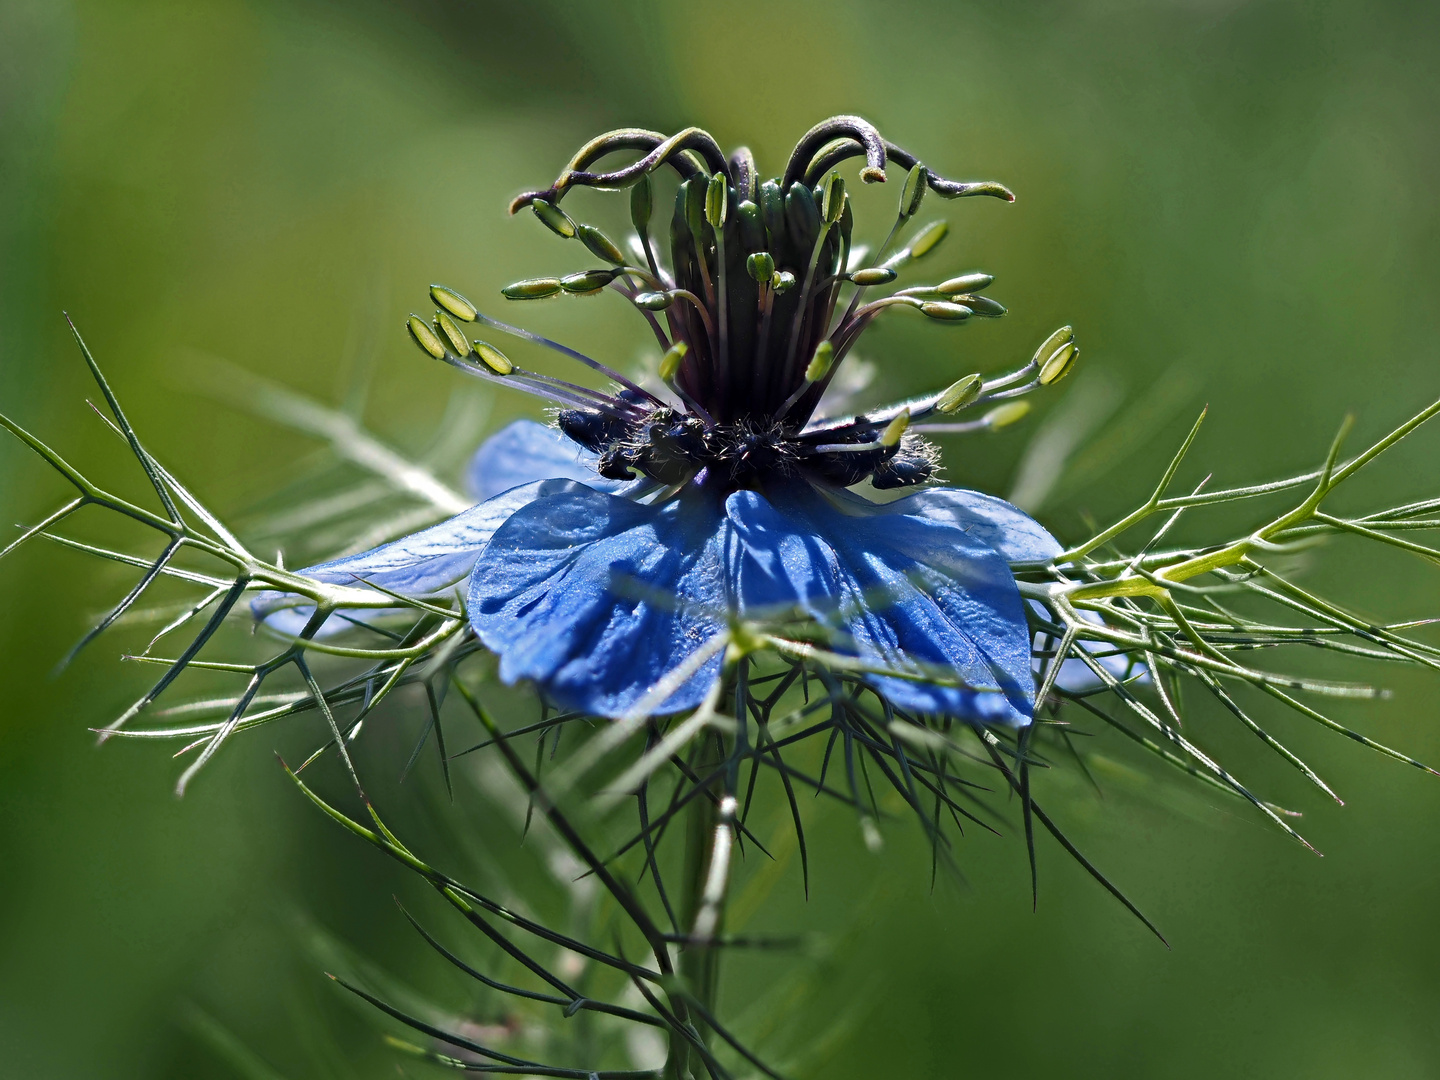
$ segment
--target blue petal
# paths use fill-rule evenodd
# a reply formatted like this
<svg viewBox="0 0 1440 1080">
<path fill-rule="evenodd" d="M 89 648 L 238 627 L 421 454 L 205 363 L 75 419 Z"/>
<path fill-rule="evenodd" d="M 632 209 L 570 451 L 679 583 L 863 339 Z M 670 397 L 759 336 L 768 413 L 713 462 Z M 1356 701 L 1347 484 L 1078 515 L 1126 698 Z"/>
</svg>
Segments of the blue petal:
<svg viewBox="0 0 1440 1080">
<path fill-rule="evenodd" d="M 722 628 L 726 603 L 721 543 L 723 520 L 717 498 L 694 490 L 657 508 L 577 486 L 568 492 L 537 500 L 515 514 L 494 534 L 472 576 L 468 602 L 471 621 L 481 641 L 501 657 L 500 674 L 507 683 L 526 678 L 540 683 L 557 704 L 602 716 L 619 717 L 635 706 L 651 688 Z M 716 654 L 654 712 L 675 712 L 697 706 L 717 675 L 722 657 Z"/>
<path fill-rule="evenodd" d="M 833 504 L 808 485 L 794 484 L 768 489 L 769 500 L 754 491 L 736 491 L 726 502 L 733 535 L 730 569 L 741 615 L 760 618 L 795 607 L 836 633 L 832 648 L 890 669 L 920 674 L 938 671 L 964 686 L 952 687 L 888 676 L 865 677 L 895 704 L 908 710 L 1024 725 L 1034 715 L 1029 633 L 1019 593 L 1004 556 L 960 527 L 917 514 L 894 513 L 860 500 Z"/>
<path fill-rule="evenodd" d="M 848 492 L 841 495 L 847 505 L 862 504 L 856 510 L 871 507 L 873 512 L 907 514 L 954 526 L 998 551 L 1010 562 L 1047 562 L 1062 552 L 1062 547 L 1047 530 L 1018 508 L 1000 498 L 965 489 L 937 487 L 877 506 Z"/>
<path fill-rule="evenodd" d="M 731 494 L 722 510 L 711 495 L 693 490 L 658 508 L 580 488 L 535 501 L 512 516 L 487 545 L 470 581 L 470 618 L 482 642 L 500 655 L 503 680 L 534 679 L 560 705 L 610 717 L 621 716 L 722 628 L 727 610 L 765 623 L 798 611 L 836 632 L 833 648 L 889 669 L 923 675 L 939 672 L 963 686 L 943 686 L 902 677 L 871 675 L 866 678 L 902 709 L 1025 725 L 1033 712 L 1029 635 L 1018 591 L 1002 554 L 958 527 L 917 514 L 898 514 L 862 501 L 843 512 L 805 483 L 776 487 L 767 498 L 751 490 Z M 655 711 L 679 711 L 698 705 L 719 670 L 717 654 Z"/>
<path fill-rule="evenodd" d="M 466 468 L 466 486 L 477 499 L 485 500 L 517 486 L 544 479 L 559 478 L 579 481 L 599 490 L 613 492 L 625 487 L 629 482 L 603 479 L 596 470 L 597 456 L 574 442 L 558 431 L 534 421 L 521 419 L 513 422 L 482 443 Z"/>
<path fill-rule="evenodd" d="M 398 594 L 420 598 L 441 595 L 465 579 L 471 572 L 482 548 L 509 517 L 528 503 L 582 486 L 570 480 L 550 479 L 512 489 L 436 525 L 365 552 L 309 567 L 297 573 L 318 581 L 359 587 L 369 581 Z M 260 594 L 251 604 L 254 614 L 282 633 L 298 634 L 313 611 L 313 605 L 275 609 L 285 594 L 272 591 Z M 323 629 L 332 633 L 346 626 L 341 617 L 332 617 Z M 365 617 L 359 612 L 351 612 L 352 617 Z"/>
</svg>

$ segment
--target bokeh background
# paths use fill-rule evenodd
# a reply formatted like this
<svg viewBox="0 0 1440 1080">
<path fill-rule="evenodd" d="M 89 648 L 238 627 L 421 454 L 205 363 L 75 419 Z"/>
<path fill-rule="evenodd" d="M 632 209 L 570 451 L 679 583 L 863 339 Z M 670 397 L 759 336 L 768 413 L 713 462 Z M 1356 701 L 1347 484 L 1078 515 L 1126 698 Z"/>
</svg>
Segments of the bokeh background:
<svg viewBox="0 0 1440 1080">
<path fill-rule="evenodd" d="M 1018 202 L 951 204 L 946 266 L 992 270 L 1009 318 L 956 331 L 897 320 L 872 332 L 865 351 L 897 394 L 1020 360 L 1060 321 L 1077 325 L 1086 369 L 1015 430 L 946 448 L 952 478 L 1023 497 L 1062 535 L 1125 510 L 1143 495 L 1200 405 L 1212 406 L 1191 473 L 1239 483 L 1312 466 L 1347 409 L 1372 437 L 1440 394 L 1440 127 L 1440 9 L 1428 4 L 1197 0 L 1028 3 L 483 4 L 449 0 L 86 2 L 0 0 L 0 408 L 103 476 L 125 476 L 123 453 L 83 403 L 92 392 L 60 314 L 73 314 L 159 457 L 237 521 L 304 464 L 315 443 L 197 392 L 196 374 L 215 356 L 325 401 L 338 402 L 362 364 L 372 367 L 367 423 L 394 445 L 417 452 L 441 429 L 456 375 L 419 358 L 400 327 L 436 279 L 489 302 L 506 280 L 584 265 L 529 219 L 504 216 L 509 195 L 549 178 L 580 142 L 606 127 L 703 125 L 777 172 L 791 142 L 823 115 L 860 111 L 945 174 L 1004 180 Z M 829 945 L 807 959 L 822 989 L 788 1034 L 826 1040 L 812 1076 L 1430 1077 L 1440 1073 L 1440 782 L 1262 708 L 1348 800 L 1327 805 L 1202 707 L 1195 732 L 1273 798 L 1300 808 L 1318 860 L 1244 812 L 1112 747 L 1104 800 L 1057 778 L 1049 808 L 1168 933 L 1168 953 L 1043 838 L 1039 912 L 1031 913 L 1022 842 L 972 838 L 961 848 L 967 883 L 930 888 L 927 852 L 902 826 L 871 854 L 848 815 L 813 807 L 817 870 L 808 907 L 793 872 L 775 888 L 770 922 L 819 928 Z M 39 543 L 0 565 L 0 1074 L 30 1078 L 396 1076 L 396 1058 L 323 976 L 324 948 L 348 948 L 464 1009 L 459 983 L 437 975 L 388 899 L 406 884 L 299 800 L 270 754 L 305 740 L 277 729 L 238 740 L 180 802 L 164 747 L 113 743 L 98 752 L 88 731 L 137 695 L 146 673 L 117 661 L 134 631 L 103 641 L 57 679 L 46 674 L 94 616 L 129 587 L 123 572 Z M 1380 619 L 1440 615 L 1440 571 L 1340 545 L 1311 577 Z M 1394 670 L 1392 700 L 1338 712 L 1379 739 L 1440 760 L 1435 678 Z M 530 324 L 629 363 L 646 342 L 617 301 L 540 305 Z M 0 446 L 0 504 L 6 524 L 34 521 L 64 495 L 56 478 L 10 441 Z M 1032 433 L 1072 402 L 1095 429 L 1055 484 L 1023 461 Z M 1354 505 L 1436 491 L 1440 442 L 1431 436 L 1375 472 Z M 726 992 L 743 1001 L 775 969 L 740 964 Z M 538 412 L 523 398 L 493 398 L 487 425 Z M 429 760 L 407 790 L 434 793 Z"/>
</svg>

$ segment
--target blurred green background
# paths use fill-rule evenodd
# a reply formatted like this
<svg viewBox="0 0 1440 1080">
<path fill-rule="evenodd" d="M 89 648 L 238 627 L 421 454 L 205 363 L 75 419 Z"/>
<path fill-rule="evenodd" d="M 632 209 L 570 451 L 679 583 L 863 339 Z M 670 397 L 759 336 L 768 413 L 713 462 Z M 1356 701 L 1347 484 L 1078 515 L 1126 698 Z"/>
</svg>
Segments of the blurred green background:
<svg viewBox="0 0 1440 1080">
<path fill-rule="evenodd" d="M 157 454 L 221 511 L 241 515 L 302 461 L 314 443 L 194 393 L 200 358 L 216 355 L 323 400 L 338 401 L 367 327 L 379 327 L 369 424 L 409 451 L 434 439 L 456 376 L 419 358 L 400 326 L 434 280 L 489 299 L 506 280 L 584 265 L 532 222 L 503 214 L 512 193 L 548 180 L 580 142 L 608 126 L 709 127 L 726 147 L 748 142 L 769 174 L 804 130 L 831 112 L 861 112 L 946 175 L 1005 181 L 1019 201 L 951 204 L 947 266 L 990 269 L 1009 318 L 952 332 L 899 319 L 872 332 L 863 350 L 898 395 L 1020 360 L 1060 321 L 1077 325 L 1086 370 L 1063 388 L 1095 416 L 1124 400 L 1041 508 L 1062 535 L 1122 512 L 1143 496 L 1199 405 L 1212 407 L 1190 474 L 1239 483 L 1312 466 L 1347 409 L 1373 437 L 1440 394 L 1440 213 L 1440 9 L 1434 5 L 1208 0 L 1030 3 L 480 4 L 449 0 L 94 2 L 0 0 L 0 408 L 103 476 L 128 476 L 120 450 L 83 404 L 93 394 L 59 313 L 73 315 Z M 1348 801 L 1329 806 L 1203 708 L 1195 732 L 1273 799 L 1301 808 L 1318 860 L 1243 812 L 1107 746 L 1117 761 L 1104 801 L 1057 778 L 1049 809 L 1170 936 L 1168 953 L 1043 838 L 1040 907 L 1031 914 L 1022 842 L 972 838 L 961 848 L 968 884 L 930 890 L 927 852 L 905 822 L 871 855 L 848 816 L 815 808 L 816 879 L 806 908 L 792 866 L 766 922 L 820 927 L 834 941 L 804 1023 L 828 1032 L 824 1076 L 1426 1077 L 1440 1075 L 1440 782 L 1265 710 Z M 396 1076 L 371 1019 L 342 1005 L 303 943 L 323 931 L 423 985 L 434 972 L 388 899 L 401 879 L 302 804 L 269 751 L 306 742 L 278 729 L 238 740 L 180 802 L 165 748 L 116 742 L 97 752 L 89 731 L 139 693 L 146 673 L 116 662 L 134 635 L 104 640 L 56 680 L 45 673 L 131 579 L 115 569 L 39 543 L 0 562 L 0 1074 L 30 1078 L 215 1077 L 248 1076 Z M 1425 564 L 1338 546 L 1314 578 L 1381 619 L 1440 615 L 1440 573 Z M 1394 699 L 1338 713 L 1371 735 L 1431 760 L 1440 758 L 1435 679 L 1389 671 Z M 627 363 L 645 346 L 640 324 L 607 299 L 527 308 L 529 325 Z M 947 446 L 951 478 L 1004 493 L 1057 392 L 1032 421 L 991 440 Z M 55 477 L 11 441 L 0 445 L 0 497 L 5 523 L 34 521 L 64 496 Z M 1430 436 L 1373 475 L 1356 505 L 1436 491 L 1440 441 Z M 775 968 L 739 962 L 728 994 L 741 1001 Z M 488 424 L 538 412 L 523 398 L 495 398 Z M 197 1007 L 249 1050 L 222 1051 Z M 886 220 L 894 186 L 869 202 L 872 229 Z M 433 761 L 411 789 L 433 792 Z"/>
</svg>

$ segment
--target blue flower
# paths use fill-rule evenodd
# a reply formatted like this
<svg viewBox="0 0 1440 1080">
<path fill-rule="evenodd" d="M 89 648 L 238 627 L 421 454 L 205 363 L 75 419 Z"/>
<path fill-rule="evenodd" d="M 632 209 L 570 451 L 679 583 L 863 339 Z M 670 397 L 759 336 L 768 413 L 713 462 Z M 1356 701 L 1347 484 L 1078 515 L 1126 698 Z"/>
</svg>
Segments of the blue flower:
<svg viewBox="0 0 1440 1080">
<path fill-rule="evenodd" d="M 1035 684 L 1026 611 L 1009 564 L 1049 562 L 1061 549 L 1047 532 L 1015 506 L 977 492 L 933 485 L 939 456 L 921 432 L 981 429 L 992 421 L 948 422 L 946 413 L 1023 393 L 1064 373 L 1075 353 L 1068 335 L 1015 374 L 987 382 L 973 375 L 945 391 L 868 414 L 816 419 L 820 400 L 859 334 L 886 308 L 910 308 L 947 323 L 1005 311 L 978 294 L 991 280 L 978 273 L 863 303 L 863 294 L 933 248 L 939 233 L 931 228 L 872 269 L 852 273 L 851 217 L 843 183 L 829 170 L 849 156 L 866 156 L 865 180 L 883 177 L 887 159 L 912 168 L 902 196 L 901 224 L 913 215 L 924 193 L 1009 195 L 997 185 L 961 185 L 930 173 L 855 117 L 840 117 L 819 126 L 801 141 L 783 178 L 759 183 L 747 151 L 726 159 L 703 132 L 665 141 L 628 130 L 594 140 L 552 188 L 520 197 L 547 225 L 611 262 L 610 268 L 518 283 L 505 294 L 518 299 L 612 287 L 644 312 L 664 351 L 658 382 L 645 387 L 568 348 L 489 318 L 451 289 L 431 289 L 440 310 L 430 325 L 412 316 L 409 331 L 423 350 L 479 378 L 535 393 L 559 405 L 557 429 L 517 420 L 480 447 L 467 474 L 479 505 L 441 524 L 367 552 L 303 570 L 314 579 L 342 584 L 367 583 L 411 597 L 443 597 L 462 590 L 473 632 L 499 659 L 504 682 L 533 681 L 556 705 L 614 718 L 636 708 L 668 675 L 671 690 L 656 714 L 697 707 L 722 669 L 721 636 L 733 623 L 790 628 L 828 651 L 859 659 L 863 680 L 894 706 L 914 712 L 1023 726 L 1033 717 Z M 644 266 L 631 266 L 603 233 L 572 221 L 557 205 L 566 189 L 583 185 L 633 188 L 632 209 Z M 558 350 L 613 380 L 616 390 L 602 391 L 520 369 L 493 345 L 468 341 L 458 324 L 468 320 Z M 649 241 L 650 175 L 663 164 L 680 173 L 668 268 L 662 266 Z M 582 171 L 612 150 L 642 150 L 640 161 L 611 174 Z M 295 632 L 305 610 L 273 611 L 274 596 L 256 602 L 273 625 Z M 919 488 L 882 504 L 848 490 L 866 479 L 875 489 Z"/>
</svg>

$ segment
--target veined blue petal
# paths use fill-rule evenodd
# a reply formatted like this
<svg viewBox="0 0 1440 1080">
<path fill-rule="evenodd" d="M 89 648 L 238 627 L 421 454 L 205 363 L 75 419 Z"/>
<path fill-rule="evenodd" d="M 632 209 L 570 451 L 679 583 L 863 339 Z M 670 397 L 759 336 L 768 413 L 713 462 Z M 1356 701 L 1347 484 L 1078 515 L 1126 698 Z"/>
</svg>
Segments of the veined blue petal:
<svg viewBox="0 0 1440 1080">
<path fill-rule="evenodd" d="M 632 482 L 603 479 L 597 472 L 597 455 L 583 448 L 556 430 L 531 420 L 522 419 L 513 422 L 486 440 L 473 455 L 466 469 L 466 486 L 477 499 L 486 500 L 515 487 L 540 480 L 556 478 L 575 480 L 601 491 L 615 492 Z"/>
<path fill-rule="evenodd" d="M 439 596 L 466 579 L 482 549 L 501 525 L 518 510 L 533 501 L 583 487 L 572 480 L 549 479 L 514 488 L 445 521 L 405 537 L 358 554 L 326 562 L 298 571 L 301 575 L 323 582 L 361 587 L 370 581 L 390 591 L 419 598 Z M 268 590 L 252 600 L 252 612 L 283 633 L 298 634 L 313 611 L 313 605 L 279 608 L 275 607 L 285 594 Z M 329 634 L 345 628 L 346 622 L 333 615 L 324 628 Z"/>
<path fill-rule="evenodd" d="M 1010 562 L 1046 562 L 1060 554 L 1063 549 L 1050 533 L 1023 511 L 1002 499 L 971 490 L 936 486 L 884 504 L 873 504 L 848 492 L 840 493 L 836 498 L 846 505 L 855 505 L 858 512 L 868 508 L 871 513 L 912 515 L 956 527 L 1000 552 Z"/>
<path fill-rule="evenodd" d="M 637 704 L 660 679 L 680 665 L 723 626 L 726 597 L 722 554 L 723 516 L 716 496 L 694 490 L 657 508 L 575 485 L 571 490 L 534 501 L 510 517 L 486 546 L 469 584 L 468 612 L 480 640 L 501 657 L 500 674 L 507 683 L 527 678 L 541 684 L 557 705 L 618 718 Z M 697 706 L 720 670 L 718 654 L 654 711 L 660 714 Z"/>
<path fill-rule="evenodd" d="M 695 489 L 657 508 L 581 488 L 534 501 L 511 517 L 489 542 L 470 580 L 469 614 L 481 641 L 500 655 L 504 681 L 535 680 L 558 704 L 611 717 L 622 715 L 721 628 L 727 610 L 764 623 L 798 613 L 834 631 L 833 649 L 917 678 L 876 674 L 866 678 L 903 709 L 1023 725 L 1034 711 L 1029 636 L 1017 587 L 1002 554 L 960 527 L 919 514 L 880 513 L 871 503 L 837 506 L 807 484 L 793 482 L 760 494 L 746 489 L 729 495 L 722 510 L 714 496 Z M 655 711 L 674 712 L 698 705 L 719 669 L 717 655 Z M 924 680 L 927 675 L 963 684 L 947 687 Z"/>
<path fill-rule="evenodd" d="M 775 485 L 763 496 L 753 491 L 737 491 L 726 500 L 732 546 L 727 558 L 741 615 L 761 618 L 796 607 L 836 634 L 831 648 L 888 668 L 919 675 L 938 673 L 965 685 L 950 687 L 898 677 L 865 677 L 897 705 L 908 710 L 1024 725 L 1034 713 L 1028 629 L 1018 589 L 1004 557 L 995 548 L 959 527 L 918 514 L 880 513 L 844 502 L 838 507 L 807 484 Z"/>
</svg>

